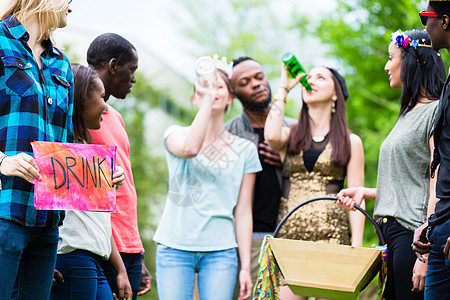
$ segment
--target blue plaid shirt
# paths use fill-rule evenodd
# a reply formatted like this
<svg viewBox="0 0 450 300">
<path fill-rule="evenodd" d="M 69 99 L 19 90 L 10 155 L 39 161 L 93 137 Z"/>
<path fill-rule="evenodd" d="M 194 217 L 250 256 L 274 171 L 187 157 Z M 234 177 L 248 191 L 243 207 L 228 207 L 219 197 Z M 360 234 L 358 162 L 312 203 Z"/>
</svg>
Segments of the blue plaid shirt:
<svg viewBox="0 0 450 300">
<path fill-rule="evenodd" d="M 73 110 L 73 77 L 68 58 L 59 50 L 54 48 L 50 40 L 44 41 L 44 51 L 41 55 L 42 65 L 41 70 L 36 62 L 28 45 L 29 34 L 15 17 L 10 16 L 0 22 L 0 151 L 10 156 L 24 152 L 32 156 L 31 141 L 73 142 L 72 114 Z M 34 207 L 34 189 L 33 185 L 18 177 L 1 175 L 0 208 L 0 218 L 10 220 L 26 226 L 39 226 L 51 225 L 55 226 L 63 219 L 64 211 L 37 211 Z"/>
</svg>

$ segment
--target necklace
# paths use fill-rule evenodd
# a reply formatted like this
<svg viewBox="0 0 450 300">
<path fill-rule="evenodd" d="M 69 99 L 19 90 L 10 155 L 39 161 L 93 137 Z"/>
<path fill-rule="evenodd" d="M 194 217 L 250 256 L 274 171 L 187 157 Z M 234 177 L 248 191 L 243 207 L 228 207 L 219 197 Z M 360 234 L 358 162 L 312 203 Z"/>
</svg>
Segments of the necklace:
<svg viewBox="0 0 450 300">
<path fill-rule="evenodd" d="M 324 136 L 313 136 L 312 138 L 313 142 L 317 143 L 321 143 L 322 142 L 327 138 L 328 134 L 328 133 Z"/>
<path fill-rule="evenodd" d="M 315 136 L 313 137 L 312 138 L 313 142 L 318 143 L 323 142 L 325 138 L 325 136 Z"/>
</svg>

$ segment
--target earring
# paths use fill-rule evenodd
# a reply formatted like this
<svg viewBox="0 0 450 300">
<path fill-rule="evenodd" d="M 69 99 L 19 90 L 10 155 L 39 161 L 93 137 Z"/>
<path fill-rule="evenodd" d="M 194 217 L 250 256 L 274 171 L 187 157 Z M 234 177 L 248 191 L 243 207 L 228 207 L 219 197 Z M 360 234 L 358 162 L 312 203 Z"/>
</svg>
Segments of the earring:
<svg viewBox="0 0 450 300">
<path fill-rule="evenodd" d="M 335 103 L 333 100 L 332 105 L 331 112 L 333 115 L 336 111 Z"/>
</svg>

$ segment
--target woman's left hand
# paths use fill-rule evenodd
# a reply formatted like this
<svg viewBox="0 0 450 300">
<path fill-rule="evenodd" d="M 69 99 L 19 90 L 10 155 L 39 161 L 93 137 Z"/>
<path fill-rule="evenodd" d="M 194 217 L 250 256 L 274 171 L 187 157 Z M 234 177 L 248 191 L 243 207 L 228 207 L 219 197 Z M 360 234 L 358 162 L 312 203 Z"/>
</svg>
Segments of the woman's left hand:
<svg viewBox="0 0 450 300">
<path fill-rule="evenodd" d="M 417 259 L 413 269 L 413 273 L 412 278 L 413 287 L 412 291 L 415 292 L 420 292 L 424 291 L 424 289 L 426 278 L 425 279 L 427 268 L 427 262 L 424 263 Z"/>
<path fill-rule="evenodd" d="M 252 283 L 250 271 L 247 269 L 241 269 L 239 274 L 240 290 L 238 300 L 244 300 L 250 297 L 252 292 L 253 285 Z"/>
<path fill-rule="evenodd" d="M 118 186 L 122 185 L 125 178 L 124 171 L 120 166 L 116 166 L 116 172 L 113 174 L 113 178 L 112 182 L 118 189 Z"/>
</svg>

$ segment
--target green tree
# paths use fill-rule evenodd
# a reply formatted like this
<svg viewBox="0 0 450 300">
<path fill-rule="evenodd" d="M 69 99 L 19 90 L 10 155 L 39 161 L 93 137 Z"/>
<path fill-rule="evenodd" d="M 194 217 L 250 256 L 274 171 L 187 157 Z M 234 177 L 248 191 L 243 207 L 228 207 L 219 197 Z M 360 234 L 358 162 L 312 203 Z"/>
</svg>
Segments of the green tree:
<svg viewBox="0 0 450 300">
<path fill-rule="evenodd" d="M 293 24 L 301 36 L 308 35 L 314 33 L 328 49 L 328 55 L 338 60 L 344 71 L 351 97 L 347 102 L 348 120 L 350 128 L 362 138 L 364 144 L 366 160 L 365 164 L 366 186 L 375 187 L 376 183 L 378 157 L 381 144 L 394 125 L 398 117 L 399 107 L 398 101 L 402 90 L 390 88 L 387 73 L 383 70 L 388 58 L 387 48 L 390 41 L 391 33 L 397 30 L 424 29 L 419 19 L 418 12 L 426 7 L 426 1 L 414 0 L 391 1 L 387 0 L 337 0 L 338 8 L 326 15 L 320 20 L 312 20 L 305 17 L 298 18 L 298 12 L 293 19 L 302 21 Z M 376 241 L 376 237 L 371 230 L 366 230 L 366 239 Z M 373 213 L 373 201 L 367 201 L 369 213 Z"/>
<path fill-rule="evenodd" d="M 213 4 L 206 0 L 175 0 L 182 7 L 176 16 L 176 20 L 185 20 L 178 23 L 179 31 L 190 44 L 189 51 L 193 57 L 197 57 L 217 53 L 232 59 L 242 56 L 249 56 L 255 58 L 264 66 L 266 74 L 271 78 L 279 75 L 280 58 L 285 45 L 276 41 L 288 40 L 291 32 L 278 13 L 280 3 L 269 0 L 252 0 L 248 1 L 234 0 L 218 0 Z"/>
</svg>

